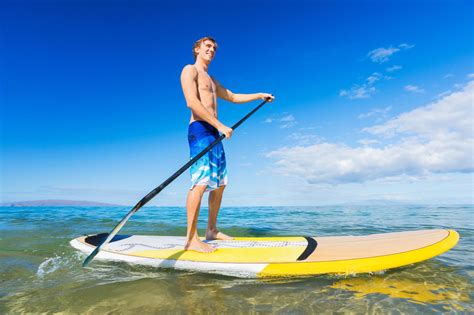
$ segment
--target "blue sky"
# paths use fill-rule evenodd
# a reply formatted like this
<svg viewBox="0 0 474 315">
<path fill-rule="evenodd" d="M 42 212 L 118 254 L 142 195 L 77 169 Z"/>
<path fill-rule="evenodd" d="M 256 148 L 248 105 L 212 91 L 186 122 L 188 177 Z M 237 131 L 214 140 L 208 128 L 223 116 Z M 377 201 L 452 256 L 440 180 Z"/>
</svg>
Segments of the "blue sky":
<svg viewBox="0 0 474 315">
<path fill-rule="evenodd" d="M 423 203 L 472 203 L 473 188 L 473 83 L 474 78 L 473 3 L 466 1 L 206 1 L 202 2 L 116 1 L 4 1 L 0 4 L 1 38 L 0 44 L 1 112 L 1 200 L 5 202 L 41 199 L 89 200 L 132 205 L 188 160 L 187 125 L 189 117 L 178 78 L 183 65 L 193 62 L 191 46 L 196 39 L 209 34 L 218 40 L 219 49 L 209 71 L 225 86 L 238 93 L 269 92 L 276 96 L 275 102 L 264 107 L 236 131 L 231 140 L 224 143 L 228 160 L 229 182 L 222 205 L 314 205 L 380 200 Z M 152 205 L 183 205 L 190 178 L 186 172 L 153 200 Z M 231 126 L 259 102 L 237 105 L 220 101 L 219 120 Z"/>
</svg>

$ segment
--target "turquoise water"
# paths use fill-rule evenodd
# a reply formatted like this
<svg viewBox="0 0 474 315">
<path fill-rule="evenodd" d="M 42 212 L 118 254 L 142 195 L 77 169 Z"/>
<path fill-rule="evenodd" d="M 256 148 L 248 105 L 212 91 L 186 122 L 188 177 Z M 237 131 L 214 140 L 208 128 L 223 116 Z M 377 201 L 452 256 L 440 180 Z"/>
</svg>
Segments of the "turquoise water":
<svg viewBox="0 0 474 315">
<path fill-rule="evenodd" d="M 461 237 L 459 244 L 452 250 L 436 258 L 410 266 L 370 275 L 332 276 L 271 280 L 241 279 L 224 276 L 132 266 L 122 263 L 94 262 L 87 268 L 81 268 L 81 262 L 86 257 L 69 246 L 69 241 L 77 236 L 109 231 L 130 209 L 122 207 L 1 207 L 0 228 L 0 270 L 1 276 L 0 313 L 102 313 L 106 312 L 127 313 L 280 313 L 284 314 L 327 313 L 437 313 L 474 313 L 474 206 L 465 206 L 359 206 L 222 208 L 219 220 L 221 230 L 235 236 L 326 235 L 353 235 L 437 228 L 449 228 L 457 230 Z M 141 210 L 131 218 L 121 233 L 167 235 L 185 235 L 185 208 L 159 208 L 149 207 Z M 207 220 L 204 208 L 199 223 L 201 236 Z"/>
</svg>

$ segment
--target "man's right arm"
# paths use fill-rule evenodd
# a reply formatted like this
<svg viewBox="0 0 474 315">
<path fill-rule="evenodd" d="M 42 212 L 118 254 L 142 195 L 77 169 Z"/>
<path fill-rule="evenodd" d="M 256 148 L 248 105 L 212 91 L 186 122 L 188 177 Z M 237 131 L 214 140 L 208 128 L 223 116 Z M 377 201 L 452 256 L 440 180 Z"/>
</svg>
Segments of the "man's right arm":
<svg viewBox="0 0 474 315">
<path fill-rule="evenodd" d="M 204 120 L 213 126 L 217 129 L 222 133 L 226 135 L 226 138 L 230 138 L 232 133 L 232 129 L 227 127 L 223 124 L 203 106 L 198 96 L 197 78 L 198 76 L 197 70 L 192 65 L 188 65 L 183 68 L 181 75 L 181 83 L 187 106 L 191 109 L 191 111 Z"/>
</svg>

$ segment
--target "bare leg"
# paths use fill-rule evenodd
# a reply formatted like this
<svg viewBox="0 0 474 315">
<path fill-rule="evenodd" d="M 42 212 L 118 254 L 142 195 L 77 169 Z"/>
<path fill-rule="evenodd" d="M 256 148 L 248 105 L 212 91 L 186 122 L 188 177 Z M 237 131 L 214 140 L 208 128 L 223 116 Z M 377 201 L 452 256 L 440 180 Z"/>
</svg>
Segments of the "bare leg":
<svg viewBox="0 0 474 315">
<path fill-rule="evenodd" d="M 188 193 L 187 201 L 186 205 L 187 209 L 187 240 L 185 246 L 185 250 L 192 250 L 200 252 L 211 252 L 215 250 L 211 245 L 202 242 L 199 238 L 197 232 L 197 224 L 201 201 L 201 200 L 207 186 L 197 185 L 192 188 Z"/>
<path fill-rule="evenodd" d="M 206 231 L 206 240 L 229 240 L 233 239 L 233 238 L 223 233 L 218 230 L 216 225 L 217 221 L 217 217 L 221 204 L 222 197 L 225 187 L 226 186 L 222 186 L 217 189 L 210 192 L 209 197 L 209 212 L 208 225 Z"/>
</svg>

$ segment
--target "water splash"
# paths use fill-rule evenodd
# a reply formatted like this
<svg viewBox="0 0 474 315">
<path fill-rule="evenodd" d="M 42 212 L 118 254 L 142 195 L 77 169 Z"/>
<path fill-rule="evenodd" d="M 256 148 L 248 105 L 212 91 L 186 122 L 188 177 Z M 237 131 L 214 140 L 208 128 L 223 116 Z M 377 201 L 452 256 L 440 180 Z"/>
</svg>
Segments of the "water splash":
<svg viewBox="0 0 474 315">
<path fill-rule="evenodd" d="M 61 264 L 61 257 L 57 256 L 55 257 L 49 258 L 42 262 L 39 266 L 36 275 L 40 278 L 44 277 L 45 275 L 53 272 L 59 269 Z"/>
<path fill-rule="evenodd" d="M 48 258 L 43 261 L 38 267 L 36 274 L 38 278 L 44 278 L 46 275 L 51 274 L 60 270 L 70 269 L 72 267 L 76 265 L 81 261 L 82 255 L 79 253 L 75 252 L 67 255 L 66 254 L 58 255 L 57 254 L 53 257 Z"/>
</svg>

